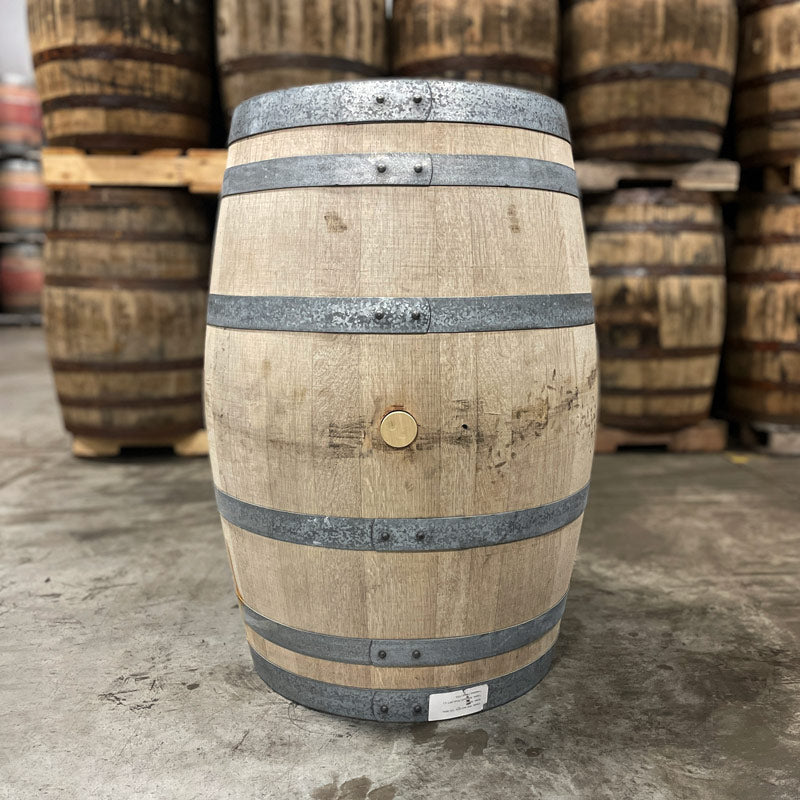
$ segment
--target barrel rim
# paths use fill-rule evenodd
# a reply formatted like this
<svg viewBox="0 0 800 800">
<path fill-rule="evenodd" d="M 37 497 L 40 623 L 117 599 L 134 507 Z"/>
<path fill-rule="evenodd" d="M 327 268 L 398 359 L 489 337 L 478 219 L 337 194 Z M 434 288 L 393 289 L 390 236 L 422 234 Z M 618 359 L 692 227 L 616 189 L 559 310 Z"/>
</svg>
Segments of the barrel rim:
<svg viewBox="0 0 800 800">
<path fill-rule="evenodd" d="M 525 129 L 551 135 L 571 142 L 565 109 L 559 102 L 545 95 L 514 87 L 483 83 L 460 81 L 390 78 L 372 80 L 316 84 L 279 90 L 256 96 L 239 104 L 234 111 L 228 142 L 229 146 L 245 138 L 269 132 L 309 126 L 391 122 L 437 122 L 492 125 Z"/>
</svg>

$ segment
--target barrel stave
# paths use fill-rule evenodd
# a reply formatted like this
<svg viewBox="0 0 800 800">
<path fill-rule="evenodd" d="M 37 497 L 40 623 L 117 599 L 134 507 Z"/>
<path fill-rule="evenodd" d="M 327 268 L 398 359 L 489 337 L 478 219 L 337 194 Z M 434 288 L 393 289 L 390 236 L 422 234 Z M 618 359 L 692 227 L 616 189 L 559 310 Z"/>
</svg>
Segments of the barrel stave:
<svg viewBox="0 0 800 800">
<path fill-rule="evenodd" d="M 129 442 L 181 435 L 202 428 L 202 380 L 203 336 L 209 254 L 208 223 L 202 203 L 182 191 L 155 189 L 96 189 L 56 193 L 45 252 L 46 274 L 44 314 L 49 351 L 66 428 L 74 434 Z"/>
<path fill-rule="evenodd" d="M 329 124 L 315 117 L 310 126 L 254 133 L 238 110 L 228 169 L 256 163 L 255 173 L 277 175 L 274 159 L 294 159 L 297 170 L 308 169 L 303 187 L 223 191 L 217 231 L 207 338 L 206 395 L 211 459 L 228 551 L 257 672 L 281 694 L 316 708 L 369 719 L 426 720 L 430 693 L 467 682 L 487 681 L 490 707 L 531 689 L 548 668 L 577 544 L 583 508 L 591 463 L 596 409 L 596 344 L 592 320 L 526 323 L 519 329 L 501 330 L 506 318 L 464 314 L 453 332 L 437 332 L 434 316 L 470 304 L 489 311 L 530 296 L 559 308 L 589 293 L 589 280 L 577 192 L 513 188 L 486 177 L 499 158 L 537 159 L 573 174 L 568 142 L 547 130 L 559 116 L 516 126 L 453 122 L 408 123 L 422 112 L 470 115 L 492 106 L 452 100 L 466 85 L 440 93 L 438 84 L 399 82 L 374 86 L 374 96 L 347 108 L 351 124 Z M 383 158 L 394 166 L 397 154 L 420 156 L 430 166 L 446 156 L 481 156 L 450 185 L 436 185 L 436 166 L 426 184 L 374 185 Z M 513 645 L 429 664 L 427 642 L 488 634 L 528 625 L 543 615 L 549 623 Z M 387 309 L 420 309 L 418 334 L 390 310 L 375 313 L 383 328 L 346 316 L 333 333 L 312 313 L 293 319 L 299 299 L 342 309 L 384 302 Z M 385 414 L 400 409 L 415 418 L 417 436 L 404 448 L 392 447 L 380 434 Z M 349 185 L 330 185 L 330 157 L 355 155 L 364 175 Z M 392 654 L 407 650 L 407 663 L 355 660 L 337 654 L 357 647 L 378 648 L 383 640 Z M 287 646 L 269 626 L 283 626 L 300 643 L 321 635 L 336 639 L 328 655 Z M 522 527 L 516 512 L 551 521 L 543 527 Z M 519 95 L 504 95 L 503 114 L 528 102 Z M 219 316 L 222 298 L 227 309 L 249 308 L 247 315 Z M 382 124 L 364 124 L 376 103 Z M 492 103 L 509 89 L 484 90 Z M 336 87 L 309 87 L 306 99 Z M 260 116 L 271 101 L 250 106 Z M 569 515 L 551 517 L 551 504 Z"/>
</svg>

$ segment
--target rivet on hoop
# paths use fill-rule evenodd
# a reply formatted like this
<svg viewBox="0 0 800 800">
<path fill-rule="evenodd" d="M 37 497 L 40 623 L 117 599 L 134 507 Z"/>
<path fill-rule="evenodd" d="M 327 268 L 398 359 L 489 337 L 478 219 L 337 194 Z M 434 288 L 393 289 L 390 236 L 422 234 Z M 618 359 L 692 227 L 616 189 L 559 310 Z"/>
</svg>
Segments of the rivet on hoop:
<svg viewBox="0 0 800 800">
<path fill-rule="evenodd" d="M 387 656 L 387 652 L 384 650 L 380 650 L 378 653 L 378 658 L 381 659 L 385 659 Z"/>
<path fill-rule="evenodd" d="M 414 650 L 412 653 L 412 657 L 415 659 L 419 659 L 421 656 L 421 652 L 418 650 Z"/>
<path fill-rule="evenodd" d="M 416 704 L 415 706 L 414 704 L 413 710 L 415 714 L 418 714 L 422 712 L 422 707 L 420 704 Z"/>
<path fill-rule="evenodd" d="M 380 712 L 383 714 L 387 714 L 389 709 L 387 705 L 382 705 L 380 708 Z"/>
<path fill-rule="evenodd" d="M 416 540 L 422 542 L 420 541 L 424 541 L 425 537 L 425 533 L 423 532 L 417 532 L 416 535 Z"/>
<path fill-rule="evenodd" d="M 414 169 L 415 173 L 420 174 L 423 170 L 423 166 L 420 164 L 414 165 Z"/>
<path fill-rule="evenodd" d="M 420 95 L 414 95 L 412 99 L 414 103 L 418 104 L 422 102 L 422 96 Z"/>
<path fill-rule="evenodd" d="M 379 163 L 376 168 L 379 173 L 385 173 L 387 168 L 385 164 L 383 163 Z"/>
<path fill-rule="evenodd" d="M 413 311 L 411 314 L 412 321 L 413 320 L 417 321 L 421 319 L 421 312 L 419 311 Z"/>
<path fill-rule="evenodd" d="M 385 101 L 385 97 L 382 95 L 380 95 L 376 97 L 376 102 L 379 104 L 383 104 Z"/>
<path fill-rule="evenodd" d="M 374 317 L 376 320 L 380 320 L 384 318 L 384 312 L 379 310 L 374 313 Z"/>
<path fill-rule="evenodd" d="M 388 541 L 390 538 L 390 534 L 387 532 L 383 532 L 379 538 L 383 541 Z"/>
</svg>

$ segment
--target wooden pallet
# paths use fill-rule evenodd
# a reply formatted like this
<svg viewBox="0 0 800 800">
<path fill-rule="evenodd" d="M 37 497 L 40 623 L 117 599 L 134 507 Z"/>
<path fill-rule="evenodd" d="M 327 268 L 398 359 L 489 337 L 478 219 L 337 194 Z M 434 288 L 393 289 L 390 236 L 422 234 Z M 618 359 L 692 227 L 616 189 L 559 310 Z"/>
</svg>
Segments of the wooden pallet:
<svg viewBox="0 0 800 800">
<path fill-rule="evenodd" d="M 698 424 L 675 431 L 662 433 L 650 433 L 629 431 L 599 424 L 597 434 L 595 452 L 599 454 L 616 453 L 621 447 L 647 447 L 664 446 L 668 452 L 681 453 L 713 453 L 722 452 L 726 448 L 728 436 L 728 425 L 725 421 L 709 419 Z"/>
<path fill-rule="evenodd" d="M 95 154 L 73 148 L 45 148 L 42 152 L 42 160 L 44 180 L 48 187 L 54 190 L 67 189 L 73 190 L 88 189 L 95 186 L 184 187 L 195 193 L 215 194 L 219 192 L 225 167 L 227 152 L 221 149 L 191 149 L 185 152 L 178 149 L 165 149 L 148 151 L 140 154 Z"/>
<path fill-rule="evenodd" d="M 106 458 L 119 456 L 122 448 L 148 448 L 171 447 L 176 456 L 187 457 L 207 456 L 209 452 L 207 430 L 200 430 L 176 440 L 172 439 L 155 439 L 148 441 L 129 442 L 111 439 L 77 436 L 73 437 L 72 450 L 73 455 L 83 458 Z"/>
<path fill-rule="evenodd" d="M 663 183 L 678 189 L 690 191 L 735 192 L 739 189 L 740 169 L 738 163 L 726 160 L 709 160 L 691 163 L 661 164 L 650 164 L 601 160 L 577 161 L 575 166 L 580 188 L 585 193 L 592 193 L 613 191 L 625 183 L 638 184 Z"/>
<path fill-rule="evenodd" d="M 42 152 L 44 182 L 52 189 L 87 189 L 92 186 L 141 186 L 186 187 L 192 192 L 216 194 L 220 191 L 227 155 L 224 149 L 191 149 L 185 152 L 173 149 L 154 150 L 138 154 L 110 154 L 90 153 L 72 148 L 45 148 Z M 720 192 L 735 192 L 739 185 L 740 172 L 738 163 L 722 160 L 672 164 L 644 164 L 595 160 L 576 162 L 576 171 L 581 189 L 588 193 L 610 191 L 627 181 L 636 183 L 663 182 L 681 189 Z"/>
<path fill-rule="evenodd" d="M 743 445 L 764 454 L 787 456 L 800 456 L 800 426 L 780 424 L 753 422 L 739 424 L 739 438 Z"/>
</svg>

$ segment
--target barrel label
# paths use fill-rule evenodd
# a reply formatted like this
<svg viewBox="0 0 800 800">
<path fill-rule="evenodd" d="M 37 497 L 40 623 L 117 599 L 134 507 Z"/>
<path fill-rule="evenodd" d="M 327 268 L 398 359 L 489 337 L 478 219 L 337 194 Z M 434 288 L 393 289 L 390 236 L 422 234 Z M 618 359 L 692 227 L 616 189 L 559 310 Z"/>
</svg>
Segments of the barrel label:
<svg viewBox="0 0 800 800">
<path fill-rule="evenodd" d="M 449 719 L 468 715 L 482 711 L 488 700 L 488 683 L 477 686 L 445 693 L 431 694 L 429 698 L 429 704 L 428 721 L 435 721 Z"/>
</svg>

